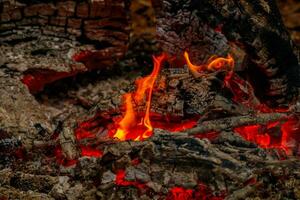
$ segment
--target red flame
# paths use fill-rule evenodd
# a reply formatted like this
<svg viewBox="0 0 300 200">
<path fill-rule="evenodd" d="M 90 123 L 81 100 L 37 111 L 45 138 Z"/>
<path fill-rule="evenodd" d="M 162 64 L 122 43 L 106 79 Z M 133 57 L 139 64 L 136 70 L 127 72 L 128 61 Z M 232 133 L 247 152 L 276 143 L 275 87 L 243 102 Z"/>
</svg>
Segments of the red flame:
<svg viewBox="0 0 300 200">
<path fill-rule="evenodd" d="M 137 80 L 136 82 L 137 88 L 136 92 L 132 93 L 128 93 L 124 95 L 126 111 L 124 116 L 122 120 L 118 123 L 118 127 L 117 131 L 113 135 L 113 137 L 117 138 L 122 141 L 130 139 L 135 140 L 142 140 L 147 138 L 152 135 L 153 129 L 150 119 L 150 113 L 151 101 L 153 90 L 154 84 L 161 68 L 161 65 L 166 56 L 164 53 L 163 55 L 153 58 L 154 62 L 154 68 L 152 72 L 149 76 Z M 139 118 L 135 110 L 134 109 L 135 105 L 139 105 L 139 104 L 143 103 L 144 98 L 146 98 L 146 110 L 143 118 Z"/>
</svg>

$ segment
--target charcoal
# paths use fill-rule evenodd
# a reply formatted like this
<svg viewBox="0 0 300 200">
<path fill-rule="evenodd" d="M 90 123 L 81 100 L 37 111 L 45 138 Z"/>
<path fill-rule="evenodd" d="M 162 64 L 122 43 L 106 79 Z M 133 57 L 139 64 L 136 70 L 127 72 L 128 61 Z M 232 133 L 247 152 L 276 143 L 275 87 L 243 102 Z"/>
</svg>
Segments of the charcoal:
<svg viewBox="0 0 300 200">
<path fill-rule="evenodd" d="M 300 199 L 299 100 L 290 101 L 290 96 L 300 99 L 296 94 L 288 93 L 286 89 L 294 90 L 284 69 L 296 64 L 294 58 L 297 53 L 278 16 L 274 1 L 252 1 L 247 5 L 242 2 L 205 0 L 201 1 L 179 0 L 153 0 L 155 12 L 148 1 L 131 2 L 133 32 L 127 28 L 131 22 L 128 17 L 129 2 L 121 0 L 44 1 L 2 0 L 0 7 L 0 199 L 134 199 L 138 200 L 163 199 L 169 200 L 184 199 Z M 138 85 L 135 80 L 148 76 L 152 69 L 151 56 L 159 54 L 161 50 L 175 55 L 166 56 L 154 84 L 150 108 L 150 124 L 153 129 L 149 137 L 124 140 L 113 137 L 117 129 L 122 129 L 120 122 L 126 115 L 125 93 L 134 96 Z M 184 61 L 183 53 L 187 49 L 194 64 L 207 64 L 213 55 L 226 57 L 229 52 L 235 59 L 235 69 L 204 70 L 200 73 L 192 72 Z M 144 131 L 149 91 L 147 91 L 142 102 L 132 101 L 138 124 L 129 132 Z M 281 49 L 283 55 L 270 54 L 272 49 L 264 43 L 261 32 L 265 27 L 271 35 L 279 31 L 279 41 L 288 46 Z M 258 77 L 246 71 L 253 68 L 264 69 L 263 73 L 267 78 L 262 93 L 251 81 Z M 144 27 L 145 21 L 137 26 L 136 16 L 142 16 L 145 9 L 152 14 L 149 29 Z M 286 65 L 282 65 L 281 56 L 285 55 L 284 49 L 291 53 Z M 286 22 L 290 31 L 297 32 L 297 22 Z M 270 108 L 268 99 L 271 105 L 289 102 L 289 107 Z M 274 16 L 274 20 L 268 27 L 264 21 Z M 241 23 L 248 24 L 246 33 L 242 31 Z M 143 5 L 141 11 L 136 7 L 137 3 Z M 125 59 L 114 65 L 123 55 Z M 157 21 L 157 32 L 152 31 Z M 231 44 L 232 39 L 236 39 L 239 43 Z M 296 5 L 292 13 L 298 13 Z M 259 10 L 248 10 L 253 6 Z M 150 30 L 149 36 L 142 35 Z"/>
</svg>

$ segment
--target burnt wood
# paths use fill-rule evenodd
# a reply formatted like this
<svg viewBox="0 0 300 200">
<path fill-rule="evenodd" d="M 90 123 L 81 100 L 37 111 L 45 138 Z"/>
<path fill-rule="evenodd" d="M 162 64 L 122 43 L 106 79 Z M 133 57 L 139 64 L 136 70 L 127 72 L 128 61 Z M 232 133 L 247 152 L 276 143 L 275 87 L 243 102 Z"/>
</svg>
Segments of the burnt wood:
<svg viewBox="0 0 300 200">
<path fill-rule="evenodd" d="M 234 44 L 245 50 L 250 62 L 246 65 L 249 70 L 247 73 L 256 89 L 257 95 L 270 106 L 276 106 L 290 103 L 293 98 L 297 95 L 296 89 L 299 85 L 299 61 L 298 54 L 289 34 L 284 26 L 275 1 L 257 0 L 238 1 L 234 0 L 158 0 L 153 0 L 157 18 L 157 34 L 163 50 L 173 55 L 182 56 L 183 51 L 188 50 L 194 63 L 199 64 L 203 63 L 212 55 L 218 55 L 223 56 L 230 52 L 231 44 Z"/>
<path fill-rule="evenodd" d="M 95 69 L 110 68 L 126 53 L 129 40 L 128 4 L 121 0 L 90 0 L 78 1 L 72 0 L 68 1 L 40 0 L 31 1 L 23 0 L 18 1 L 12 0 L 0 0 L 0 66 L 4 65 L 13 70 L 20 72 L 21 75 L 30 75 L 34 77 L 43 73 L 46 77 L 41 78 L 44 82 L 49 83 L 62 78 Z M 29 87 L 32 92 L 37 92 L 44 88 L 42 83 L 42 86 L 33 90 Z M 49 76 L 53 80 L 45 80 Z"/>
</svg>

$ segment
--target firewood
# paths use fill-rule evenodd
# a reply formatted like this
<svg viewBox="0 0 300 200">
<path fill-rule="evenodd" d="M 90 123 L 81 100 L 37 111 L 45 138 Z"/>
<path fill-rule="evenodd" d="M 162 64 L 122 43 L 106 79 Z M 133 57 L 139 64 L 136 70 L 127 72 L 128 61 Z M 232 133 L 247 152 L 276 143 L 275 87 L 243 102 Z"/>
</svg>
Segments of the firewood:
<svg viewBox="0 0 300 200">
<path fill-rule="evenodd" d="M 286 114 L 278 113 L 270 113 L 266 114 L 261 114 L 254 116 L 242 116 L 225 118 L 217 120 L 207 121 L 204 122 L 200 124 L 197 127 L 184 131 L 190 135 L 201 133 L 205 133 L 213 131 L 220 131 L 225 130 L 232 129 L 236 127 L 245 126 L 245 125 L 266 124 L 270 122 L 278 121 L 279 120 L 284 121 L 287 116 Z"/>
<path fill-rule="evenodd" d="M 255 64 L 255 67 L 249 66 L 250 72 L 254 70 L 256 72 L 249 76 L 257 85 L 254 84 L 260 98 L 266 102 L 271 106 L 276 106 L 289 103 L 293 97 L 297 95 L 295 88 L 299 87 L 299 60 L 296 49 L 291 40 L 289 35 L 282 22 L 275 0 L 267 1 L 240 1 L 238 2 L 230 0 L 224 1 L 211 0 L 199 1 L 185 0 L 181 1 L 167 0 L 152 0 L 156 10 L 157 22 L 157 34 L 163 50 L 178 57 L 182 57 L 183 52 L 186 50 L 190 52 L 192 62 L 196 64 L 203 64 L 212 55 L 226 56 L 230 51 L 231 46 L 230 42 L 234 43 L 245 51 L 251 62 Z M 261 81 L 259 81 L 259 74 L 261 74 Z"/>
<path fill-rule="evenodd" d="M 1 13 L 0 18 L 0 61 L 4 57 L 6 62 L 0 63 L 13 70 L 20 72 L 24 77 L 24 83 L 27 84 L 31 92 L 36 93 L 43 89 L 44 85 L 60 79 L 98 68 L 105 69 L 111 68 L 125 53 L 127 49 L 129 37 L 128 20 L 128 4 L 122 1 L 112 1 L 108 0 L 102 1 L 50 1 L 46 2 L 42 1 L 24 1 L 4 0 L 0 2 Z"/>
</svg>

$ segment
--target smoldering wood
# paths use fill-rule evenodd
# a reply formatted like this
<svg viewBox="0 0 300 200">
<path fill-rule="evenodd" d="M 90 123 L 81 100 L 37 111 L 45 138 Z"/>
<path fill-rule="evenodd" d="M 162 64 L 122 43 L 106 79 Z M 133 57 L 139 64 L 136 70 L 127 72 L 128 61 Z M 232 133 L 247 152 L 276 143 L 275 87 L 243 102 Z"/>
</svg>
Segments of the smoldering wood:
<svg viewBox="0 0 300 200">
<path fill-rule="evenodd" d="M 197 127 L 183 131 L 190 135 L 201 133 L 206 133 L 214 131 L 218 131 L 234 129 L 234 128 L 243 126 L 254 125 L 258 124 L 259 125 L 263 125 L 276 121 L 281 121 L 282 123 L 287 120 L 287 114 L 279 113 L 269 113 L 265 114 L 262 114 L 245 116 L 231 117 L 215 120 L 201 122 Z"/>
<path fill-rule="evenodd" d="M 136 142 L 130 141 L 121 142 L 119 141 L 113 141 L 107 142 L 103 137 L 103 143 L 98 143 L 98 148 L 103 149 L 103 157 L 95 159 L 87 158 L 80 158 L 77 165 L 73 168 L 68 169 L 58 176 L 59 178 L 48 175 L 49 166 L 55 175 L 57 169 L 56 165 L 45 163 L 41 166 L 32 167 L 33 162 L 24 163 L 25 166 L 19 166 L 16 171 L 26 168 L 31 170 L 26 173 L 14 173 L 0 172 L 1 180 L 19 180 L 25 184 L 15 186 L 14 181 L 8 181 L 6 185 L 7 190 L 2 194 L 20 195 L 20 191 L 24 190 L 28 187 L 35 188 L 36 195 L 44 195 L 48 198 L 52 197 L 61 198 L 68 194 L 78 197 L 95 194 L 95 192 L 105 198 L 117 198 L 120 194 L 122 197 L 122 191 L 127 191 L 126 197 L 131 198 L 135 193 L 130 192 L 134 187 L 120 187 L 115 186 L 116 173 L 117 169 L 125 169 L 125 180 L 130 181 L 137 181 L 145 184 L 152 190 L 162 196 L 167 194 L 163 191 L 168 191 L 173 185 L 189 188 L 195 187 L 199 176 L 215 189 L 229 188 L 230 197 L 242 196 L 246 193 L 251 196 L 256 194 L 246 192 L 248 187 L 249 186 L 241 187 L 241 183 L 245 183 L 250 179 L 255 178 L 259 182 L 279 170 L 288 170 L 283 177 L 292 177 L 294 173 L 298 173 L 299 159 L 288 158 L 284 162 L 272 154 L 268 154 L 266 150 L 259 148 L 232 132 L 223 132 L 221 142 L 211 142 L 206 139 L 199 139 L 185 133 L 171 133 L 162 130 L 156 129 L 153 137 L 148 140 Z M 88 180 L 100 178 L 101 183 L 99 187 L 95 188 Z M 249 187 L 255 187 L 255 192 L 263 190 L 268 193 L 272 191 L 268 189 L 262 189 L 270 187 L 260 187 L 256 188 L 254 184 Z M 41 186 L 39 181 L 49 179 L 53 181 L 47 185 Z M 131 161 L 134 157 L 140 160 L 139 164 L 132 166 Z M 65 172 L 69 177 L 71 173 L 74 178 L 64 178 Z M 262 186 L 267 186 L 271 182 L 264 182 Z M 90 194 L 85 193 L 79 194 L 83 191 L 90 191 Z M 24 182 L 30 180 L 30 185 Z M 284 191 L 291 190 L 285 187 Z M 231 142 L 233 136 L 235 142 Z M 129 155 L 135 155 L 133 158 Z M 291 168 L 296 170 L 289 170 Z"/>
<path fill-rule="evenodd" d="M 226 56 L 230 51 L 230 42 L 234 43 L 245 51 L 250 61 L 256 65 L 253 69 L 251 66 L 249 72 L 255 69 L 254 75 L 250 75 L 250 79 L 257 83 L 258 79 L 257 73 L 261 73 L 263 82 L 255 86 L 258 92 L 262 87 L 260 98 L 272 106 L 289 103 L 293 97 L 297 96 L 297 89 L 299 86 L 299 54 L 283 24 L 275 1 L 257 1 L 239 2 L 230 0 L 222 1 L 199 1 L 185 0 L 181 1 L 165 0 L 153 0 L 157 18 L 157 33 L 159 42 L 162 46 L 163 50 L 180 58 L 185 50 L 190 51 L 192 61 L 196 64 L 200 64 L 204 62 L 212 55 Z"/>
<path fill-rule="evenodd" d="M 300 194 L 299 159 L 287 155 L 283 161 L 279 149 L 262 149 L 231 131 L 232 125 L 227 131 L 222 130 L 219 136 L 214 140 L 196 138 L 186 132 L 176 133 L 155 129 L 153 137 L 145 141 L 127 141 L 123 142 L 105 137 L 105 129 L 99 116 L 93 120 L 93 128 L 98 131 L 95 137 L 78 141 L 74 134 L 77 123 L 94 118 L 97 111 L 101 113 L 108 110 L 117 109 L 117 114 L 122 114 L 118 107 L 121 103 L 122 94 L 133 90 L 134 78 L 122 77 L 114 77 L 84 86 L 76 82 L 77 89 L 70 89 L 61 96 L 52 96 L 48 93 L 41 93 L 47 99 L 41 99 L 36 96 L 31 95 L 19 79 L 20 73 L 6 67 L 0 67 L 0 99 L 6 99 L 0 102 L 1 131 L 0 147 L 13 151 L 19 148 L 20 142 L 25 153 L 21 158 L 11 152 L 7 156 L 0 152 L 0 198 L 25 199 L 65 199 L 69 198 L 78 199 L 84 198 L 95 199 L 166 199 L 172 187 L 180 187 L 197 191 L 197 185 L 200 180 L 215 193 L 228 190 L 228 198 L 257 198 L 269 195 L 271 199 L 277 199 L 288 196 L 293 198 Z M 260 121 L 258 116 L 246 114 L 254 111 L 233 102 L 230 97 L 221 92 L 222 80 L 215 74 L 209 74 L 205 77 L 196 80 L 188 74 L 186 70 L 182 74 L 166 72 L 161 78 L 166 77 L 167 92 L 159 91 L 153 101 L 153 110 L 169 111 L 171 113 L 185 116 L 189 113 L 199 114 L 220 111 L 223 115 L 207 115 L 203 121 L 216 123 L 220 122 L 225 113 L 229 121 L 238 117 L 256 118 L 246 122 L 268 123 L 271 118 Z M 119 170 L 125 170 L 124 181 L 143 183 L 149 190 L 145 192 L 133 186 L 124 186 L 116 184 L 116 180 Z M 80 150 L 80 145 L 89 145 L 103 151 L 103 156 L 98 158 L 82 157 Z M 59 144 L 62 148 L 62 154 L 69 159 L 77 158 L 77 165 L 66 167 L 58 163 L 54 152 Z M 75 100 L 80 98 L 94 107 L 89 111 Z M 170 98 L 165 104 L 160 104 L 158 96 Z M 299 114 L 299 108 L 296 104 L 291 110 L 295 116 Z M 64 122 L 61 128 L 57 128 L 56 120 Z M 164 108 L 167 103 L 171 104 L 168 109 Z M 236 107 L 234 111 L 229 112 L 232 106 Z M 56 87 L 55 93 L 60 91 L 60 87 Z M 54 137 L 56 130 L 59 136 Z M 1 134 L 3 128 L 6 134 Z M 61 82 L 65 85 L 69 82 Z"/>
<path fill-rule="evenodd" d="M 18 72 L 22 75 L 28 74 L 34 76 L 37 74 L 43 74 L 45 79 L 51 77 L 47 82 L 52 82 L 56 80 L 94 69 L 99 68 L 105 69 L 110 68 L 123 56 L 127 50 L 129 34 L 128 4 L 123 1 L 61 1 L 26 1 L 2 0 L 0 4 L 1 13 L 0 18 L 0 64 L 6 66 L 10 69 Z M 43 89 L 43 86 L 31 91 L 37 92 Z M 90 57 L 88 59 L 84 58 L 86 56 Z M 82 52 L 86 52 L 85 56 Z M 42 84 L 40 80 L 38 84 Z"/>
<path fill-rule="evenodd" d="M 171 68 L 164 69 L 159 76 L 154 87 L 155 92 L 152 97 L 151 103 L 151 111 L 154 113 L 160 114 L 164 116 L 171 115 L 169 116 L 181 117 L 185 118 L 192 115 L 201 115 L 203 120 L 206 116 L 211 119 L 216 118 L 223 114 L 236 116 L 245 115 L 255 111 L 251 108 L 244 106 L 241 104 L 234 101 L 232 97 L 234 95 L 232 91 L 224 85 L 224 78 L 227 72 L 223 71 L 210 73 L 204 73 L 203 76 L 195 78 L 186 67 L 177 69 Z M 256 97 L 251 93 L 249 93 L 249 104 L 256 106 L 260 104 Z M 137 106 L 137 110 L 144 111 L 145 107 L 145 101 Z M 247 92 L 251 91 L 250 87 Z"/>
</svg>

